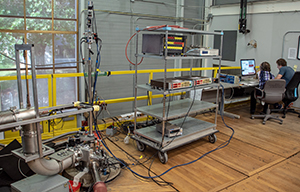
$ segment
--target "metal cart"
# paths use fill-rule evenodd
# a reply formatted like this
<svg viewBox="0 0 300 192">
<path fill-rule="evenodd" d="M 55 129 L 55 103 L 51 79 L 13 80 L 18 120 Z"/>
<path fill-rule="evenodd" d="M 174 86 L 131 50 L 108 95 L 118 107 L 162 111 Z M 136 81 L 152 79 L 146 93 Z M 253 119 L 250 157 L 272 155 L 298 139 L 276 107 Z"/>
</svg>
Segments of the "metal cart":
<svg viewBox="0 0 300 192">
<path fill-rule="evenodd" d="M 137 28 L 136 47 L 136 60 L 137 62 L 139 57 L 147 57 L 161 59 L 165 61 L 164 70 L 164 79 L 163 90 L 154 89 L 148 85 L 137 85 L 137 74 L 138 66 L 136 61 L 135 69 L 135 89 L 134 118 L 135 116 L 134 125 L 134 135 L 131 137 L 136 140 L 137 148 L 140 151 L 144 151 L 147 145 L 159 151 L 158 152 L 159 161 L 164 164 L 167 163 L 168 159 L 167 151 L 189 143 L 207 136 L 210 143 L 215 143 L 217 139 L 215 133 L 219 131 L 216 129 L 219 100 L 219 92 L 217 92 L 216 103 L 212 103 L 190 99 L 184 99 L 166 102 L 166 95 L 170 93 L 189 91 L 212 85 L 205 85 L 201 86 L 184 88 L 173 90 L 167 90 L 166 85 L 167 60 L 186 59 L 200 59 L 215 58 L 219 60 L 219 69 L 218 74 L 220 71 L 223 36 L 223 32 L 209 32 L 205 31 L 176 28 L 166 26 L 158 29 L 152 30 L 150 32 L 158 33 L 162 33 L 165 35 L 164 50 L 163 55 L 158 55 L 138 54 L 138 34 L 148 30 Z M 169 56 L 167 47 L 168 45 L 168 35 L 176 33 L 193 35 L 197 34 L 204 35 L 221 35 L 220 54 L 215 56 L 183 56 L 179 55 L 175 56 Z M 158 93 L 160 93 L 164 95 L 162 103 L 140 107 L 137 106 L 137 88 Z M 137 112 L 141 112 L 147 115 L 158 118 L 162 121 L 162 132 L 160 133 L 156 130 L 156 126 L 151 126 L 139 129 L 137 129 Z M 190 117 L 188 115 L 203 111 L 210 109 L 215 109 L 215 122 L 211 123 Z M 174 137 L 166 137 L 165 128 L 167 123 L 169 124 L 180 125 L 183 131 Z M 191 66 L 190 76 L 193 68 Z M 219 90 L 219 84 L 217 84 L 218 88 Z"/>
</svg>

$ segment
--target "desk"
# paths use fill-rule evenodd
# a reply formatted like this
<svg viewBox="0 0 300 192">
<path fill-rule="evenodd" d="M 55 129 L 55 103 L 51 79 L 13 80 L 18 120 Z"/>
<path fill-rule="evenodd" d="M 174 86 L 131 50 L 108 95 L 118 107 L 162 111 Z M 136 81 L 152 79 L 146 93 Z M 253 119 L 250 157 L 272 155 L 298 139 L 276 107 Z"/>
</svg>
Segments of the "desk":
<svg viewBox="0 0 300 192">
<path fill-rule="evenodd" d="M 224 102 L 222 107 L 220 107 L 220 113 L 226 116 L 239 119 L 240 117 L 239 115 L 231 113 L 224 111 L 224 106 L 225 104 L 241 102 L 250 100 L 250 94 L 253 89 L 258 85 L 247 85 L 233 84 L 221 82 L 221 86 L 222 84 L 224 88 L 224 92 L 223 99 L 224 97 Z M 218 84 L 216 83 L 211 86 L 211 87 L 203 89 L 202 91 L 202 95 L 201 100 L 211 102 L 215 102 L 212 100 L 214 100 L 216 96 L 216 92 L 218 89 Z M 234 96 L 234 92 L 238 91 L 236 90 L 242 90 L 243 94 L 235 94 L 238 96 Z M 222 94 L 222 88 L 220 85 L 219 90 L 219 96 L 223 95 Z M 226 99 L 226 97 L 230 96 L 230 99 Z"/>
</svg>

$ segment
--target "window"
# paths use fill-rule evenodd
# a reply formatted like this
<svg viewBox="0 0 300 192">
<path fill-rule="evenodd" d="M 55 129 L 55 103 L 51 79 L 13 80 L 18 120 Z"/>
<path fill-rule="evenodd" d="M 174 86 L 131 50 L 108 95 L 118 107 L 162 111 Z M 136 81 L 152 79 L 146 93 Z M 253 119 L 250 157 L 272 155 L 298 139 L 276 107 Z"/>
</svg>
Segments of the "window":
<svg viewBox="0 0 300 192">
<path fill-rule="evenodd" d="M 223 31 L 224 35 L 223 34 L 223 39 L 222 60 L 231 61 L 235 61 L 236 55 L 236 49 L 237 35 L 237 31 L 235 30 L 231 30 L 233 31 Z M 221 38 L 219 35 L 215 35 L 214 40 L 214 48 L 219 50 L 221 42 Z M 216 30 L 214 31 L 216 32 L 220 32 L 222 31 Z"/>
<path fill-rule="evenodd" d="M 14 45 L 23 43 L 34 44 L 34 57 L 37 70 L 37 74 L 40 74 L 77 72 L 77 56 L 78 26 L 77 18 L 78 14 L 78 0 L 42 0 L 38 1 L 34 0 L 0 0 L 0 37 L 1 41 L 0 46 L 0 77 L 15 76 L 16 72 L 15 62 L 9 58 L 15 58 L 15 52 Z M 18 106 L 18 97 L 14 97 L 17 92 L 17 82 L 13 80 L 0 81 L 0 110 L 6 110 L 13 106 Z M 39 106 L 53 106 L 49 101 L 48 91 L 44 90 L 40 91 L 38 89 Z M 77 84 L 76 77 L 74 81 L 65 80 L 71 83 L 65 83 L 61 84 L 58 90 L 64 90 L 64 85 L 66 89 L 73 92 L 77 90 Z M 57 103 L 63 104 L 69 101 L 76 100 L 78 94 L 68 94 L 68 98 L 57 97 Z M 30 61 L 30 53 L 27 54 L 22 52 L 20 54 L 20 62 L 27 63 Z M 48 87 L 48 80 L 39 78 L 37 86 L 43 89 Z M 25 74 L 26 69 L 30 68 L 30 65 L 21 64 L 22 74 Z M 54 63 L 67 63 L 68 64 L 56 65 L 46 65 Z M 23 92 L 25 91 L 25 79 L 24 81 Z M 26 101 L 24 93 L 23 101 Z"/>
</svg>

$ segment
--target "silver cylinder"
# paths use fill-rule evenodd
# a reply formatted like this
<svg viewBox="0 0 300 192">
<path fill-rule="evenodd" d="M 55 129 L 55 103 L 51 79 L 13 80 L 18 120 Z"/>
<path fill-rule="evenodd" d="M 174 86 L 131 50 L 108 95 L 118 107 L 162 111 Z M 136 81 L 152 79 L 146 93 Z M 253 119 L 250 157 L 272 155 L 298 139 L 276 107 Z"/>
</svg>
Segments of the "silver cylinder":
<svg viewBox="0 0 300 192">
<path fill-rule="evenodd" d="M 29 125 L 24 125 L 22 131 L 21 135 L 22 137 L 22 143 L 23 153 L 26 154 L 36 154 L 38 152 L 37 137 L 37 129 L 36 124 L 27 124 Z"/>
<path fill-rule="evenodd" d="M 29 166 L 31 170 L 38 174 L 43 175 L 49 176 L 57 174 L 61 172 L 65 169 L 69 167 L 73 164 L 73 157 L 68 157 L 68 158 L 60 162 L 57 161 L 53 159 L 46 159 L 42 158 L 38 159 L 28 162 L 28 166 Z"/>
<path fill-rule="evenodd" d="M 98 162 L 97 164 L 94 160 L 92 163 L 92 176 L 95 184 L 96 183 L 101 181 L 99 172 L 98 171 L 98 167 L 99 169 Z"/>
<path fill-rule="evenodd" d="M 36 113 L 34 109 L 33 108 L 29 109 L 22 109 L 14 111 L 10 111 L 12 110 L 0 112 L 0 125 L 3 124 L 15 122 L 27 119 L 34 118 L 36 115 Z"/>
</svg>

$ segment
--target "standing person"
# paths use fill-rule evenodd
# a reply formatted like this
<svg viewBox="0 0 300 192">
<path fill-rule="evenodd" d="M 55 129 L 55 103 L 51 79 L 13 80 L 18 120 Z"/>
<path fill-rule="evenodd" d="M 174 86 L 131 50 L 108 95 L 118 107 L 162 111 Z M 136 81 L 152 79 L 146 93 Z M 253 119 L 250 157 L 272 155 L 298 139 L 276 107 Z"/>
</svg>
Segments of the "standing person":
<svg viewBox="0 0 300 192">
<path fill-rule="evenodd" d="M 278 70 L 279 68 L 279 72 L 278 75 L 274 78 L 277 79 L 284 79 L 286 82 L 286 87 L 287 85 L 290 81 L 294 75 L 295 72 L 291 67 L 287 66 L 287 63 L 285 59 L 281 58 L 276 61 L 277 65 Z"/>
<path fill-rule="evenodd" d="M 260 70 L 258 75 L 259 83 L 259 89 L 264 89 L 264 86 L 267 80 L 272 79 L 274 79 L 274 75 L 270 73 L 271 69 L 270 64 L 267 62 L 262 62 L 260 66 Z M 254 96 L 255 91 L 252 91 L 251 94 L 250 109 L 250 113 L 253 114 L 255 113 L 256 105 L 256 101 L 255 94 Z M 257 96 L 261 96 L 262 94 L 262 92 L 258 90 L 256 90 L 256 94 Z M 267 105 L 264 105 L 264 109 L 263 112 L 266 113 L 267 107 Z"/>
</svg>

